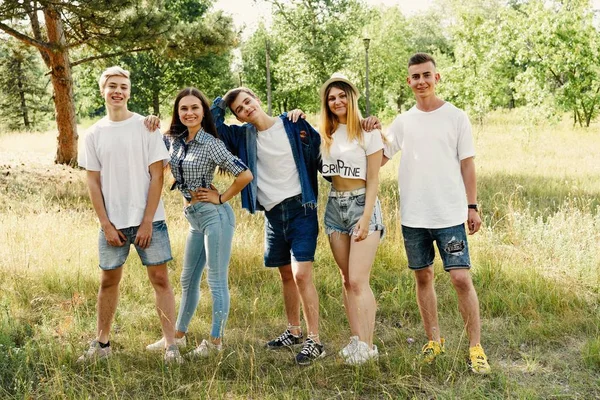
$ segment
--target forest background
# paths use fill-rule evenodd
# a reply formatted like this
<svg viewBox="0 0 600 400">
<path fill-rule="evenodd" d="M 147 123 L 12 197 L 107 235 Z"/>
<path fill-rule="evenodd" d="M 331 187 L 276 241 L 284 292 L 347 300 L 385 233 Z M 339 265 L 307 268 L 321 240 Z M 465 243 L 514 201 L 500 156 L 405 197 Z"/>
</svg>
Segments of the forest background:
<svg viewBox="0 0 600 400">
<path fill-rule="evenodd" d="M 398 7 L 372 6 L 360 0 L 263 0 L 271 5 L 271 22 L 246 35 L 209 0 L 111 0 L 97 1 L 1 0 L 0 5 L 0 357 L 0 397 L 5 398 L 439 398 L 600 398 L 600 209 L 600 144 L 597 118 L 600 112 L 600 35 L 597 2 L 582 0 L 437 0 L 425 11 L 405 16 Z M 424 338 L 414 294 L 413 275 L 407 270 L 398 220 L 397 159 L 382 169 L 380 191 L 388 234 L 379 249 L 371 280 L 378 304 L 376 340 L 382 355 L 380 361 L 358 368 L 344 366 L 334 353 L 347 342 L 348 330 L 341 301 L 340 280 L 324 235 L 320 236 L 314 274 L 321 300 L 322 332 L 332 355 L 308 369 L 294 367 L 290 354 L 264 352 L 262 343 L 281 330 L 283 313 L 278 277 L 262 266 L 262 218 L 245 213 L 233 199 L 238 226 L 230 270 L 232 305 L 225 352 L 202 362 L 169 369 L 143 347 L 159 336 L 149 285 L 137 258 L 129 257 L 113 339 L 117 356 L 109 362 L 82 368 L 73 363 L 93 335 L 98 277 L 96 248 L 97 222 L 87 195 L 83 172 L 75 167 L 79 135 L 105 113 L 96 80 L 105 67 L 118 64 L 132 71 L 133 90 L 129 108 L 143 114 L 158 114 L 168 123 L 174 94 L 184 86 L 195 85 L 212 98 L 239 84 L 250 86 L 268 104 L 266 65 L 269 60 L 272 113 L 300 107 L 316 122 L 319 86 L 334 72 L 343 72 L 361 89 L 360 107 L 366 116 L 366 59 L 365 38 L 369 38 L 369 112 L 388 124 L 398 112 L 404 112 L 415 103 L 405 82 L 407 57 L 416 50 L 433 53 L 442 75 L 439 95 L 468 111 L 474 125 L 483 230 L 470 240 L 473 256 L 473 277 L 480 297 L 483 326 L 482 336 L 494 373 L 483 379 L 470 375 L 465 365 L 466 349 L 464 331 L 449 280 L 435 261 L 441 324 L 448 341 L 448 355 L 433 366 L 422 366 L 417 357 Z M 177 298 L 186 227 L 178 194 L 164 192 L 175 260 L 170 265 Z M 199 342 L 208 331 L 210 308 L 208 288 L 203 285 L 202 302 L 191 327 L 191 342 Z M 325 203 L 326 183 L 321 181 L 320 205 Z"/>
</svg>

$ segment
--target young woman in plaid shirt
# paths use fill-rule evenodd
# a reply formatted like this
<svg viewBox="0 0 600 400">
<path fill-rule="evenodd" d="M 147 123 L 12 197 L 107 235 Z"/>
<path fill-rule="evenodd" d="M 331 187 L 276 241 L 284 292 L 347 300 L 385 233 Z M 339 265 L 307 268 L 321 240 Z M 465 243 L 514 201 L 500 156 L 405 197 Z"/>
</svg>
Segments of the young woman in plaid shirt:
<svg viewBox="0 0 600 400">
<path fill-rule="evenodd" d="M 180 190 L 184 198 L 184 214 L 190 224 L 190 228 L 185 248 L 181 279 L 182 297 L 176 325 L 176 341 L 179 346 L 185 346 L 188 325 L 197 307 L 199 300 L 200 281 L 204 267 L 208 264 L 208 281 L 213 301 L 211 339 L 204 339 L 198 347 L 189 354 L 193 356 L 208 356 L 210 351 L 221 351 L 223 331 L 228 317 L 229 307 L 228 271 L 235 220 L 232 209 L 227 202 L 241 191 L 253 178 L 252 174 L 241 160 L 230 153 L 218 136 L 210 110 L 210 105 L 205 95 L 195 88 L 185 88 L 176 96 L 170 127 L 163 137 L 170 154 L 170 167 L 176 181 L 172 187 Z M 210 189 L 217 166 L 235 176 L 230 186 L 222 193 Z M 164 346 L 164 338 L 146 347 L 149 350 L 161 350 Z M 149 118 L 149 123 L 156 122 L 156 117 Z"/>
</svg>

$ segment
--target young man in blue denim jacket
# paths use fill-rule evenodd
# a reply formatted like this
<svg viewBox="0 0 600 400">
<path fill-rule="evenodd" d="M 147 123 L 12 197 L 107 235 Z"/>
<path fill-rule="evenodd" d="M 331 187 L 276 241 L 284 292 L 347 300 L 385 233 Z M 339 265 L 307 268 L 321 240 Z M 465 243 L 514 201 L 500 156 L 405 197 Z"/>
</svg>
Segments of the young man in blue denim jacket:
<svg viewBox="0 0 600 400">
<path fill-rule="evenodd" d="M 278 268 L 282 281 L 285 310 L 288 321 L 288 327 L 283 334 L 267 343 L 268 349 L 278 349 L 303 344 L 302 350 L 296 355 L 296 363 L 306 365 L 326 354 L 319 338 L 319 300 L 312 274 L 318 232 L 317 207 L 317 173 L 321 166 L 320 149 L 320 136 L 307 121 L 298 118 L 298 113 L 285 113 L 278 117 L 271 117 L 262 110 L 259 99 L 250 89 L 241 87 L 230 91 L 222 98 L 216 98 L 211 109 L 219 135 L 230 151 L 241 159 L 249 168 L 255 178 L 241 193 L 243 207 L 251 213 L 260 210 L 265 211 L 265 266 Z M 244 125 L 225 125 L 224 120 L 227 107 Z M 308 331 L 307 338 L 304 342 L 300 324 L 300 304 L 303 309 Z"/>
</svg>

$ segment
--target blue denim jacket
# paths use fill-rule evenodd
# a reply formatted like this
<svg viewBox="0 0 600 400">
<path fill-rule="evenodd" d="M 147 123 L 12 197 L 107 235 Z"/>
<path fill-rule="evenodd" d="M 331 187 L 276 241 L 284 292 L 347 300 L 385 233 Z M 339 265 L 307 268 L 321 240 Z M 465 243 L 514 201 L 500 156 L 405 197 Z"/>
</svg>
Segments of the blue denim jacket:
<svg viewBox="0 0 600 400">
<path fill-rule="evenodd" d="M 302 119 L 294 123 L 288 120 L 287 113 L 278 116 L 283 120 L 284 127 L 291 145 L 292 152 L 299 176 L 302 195 L 302 203 L 306 206 L 316 207 L 317 203 L 318 186 L 317 173 L 321 170 L 320 137 L 318 133 L 309 123 Z M 211 111 L 219 136 L 230 152 L 240 158 L 248 167 L 255 178 L 241 192 L 242 207 L 253 213 L 257 210 L 263 210 L 257 199 L 257 129 L 251 124 L 247 123 L 241 126 L 235 125 L 228 125 L 224 123 L 226 107 L 220 96 L 213 101 Z"/>
</svg>

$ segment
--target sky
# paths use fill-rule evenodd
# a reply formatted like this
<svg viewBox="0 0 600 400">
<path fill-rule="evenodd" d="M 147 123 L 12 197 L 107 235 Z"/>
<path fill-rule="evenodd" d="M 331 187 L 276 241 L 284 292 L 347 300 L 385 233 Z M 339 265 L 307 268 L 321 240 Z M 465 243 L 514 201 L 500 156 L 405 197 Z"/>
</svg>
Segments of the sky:
<svg viewBox="0 0 600 400">
<path fill-rule="evenodd" d="M 217 0 L 214 8 L 222 10 L 233 17 L 235 25 L 240 29 L 244 28 L 242 36 L 245 38 L 249 37 L 262 20 L 268 25 L 270 22 L 270 6 L 263 0 Z M 369 5 L 378 5 L 383 4 L 389 6 L 398 5 L 405 15 L 411 15 L 427 9 L 433 2 L 433 0 L 366 0 Z"/>
</svg>

